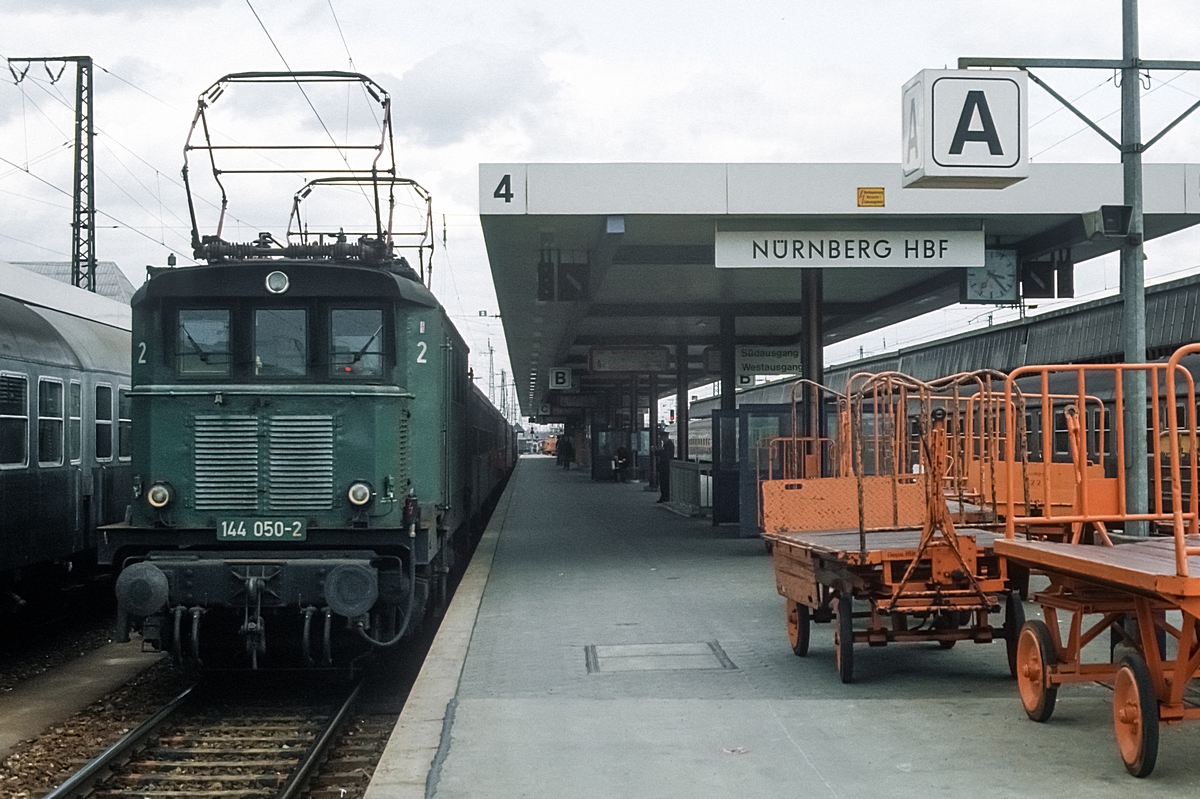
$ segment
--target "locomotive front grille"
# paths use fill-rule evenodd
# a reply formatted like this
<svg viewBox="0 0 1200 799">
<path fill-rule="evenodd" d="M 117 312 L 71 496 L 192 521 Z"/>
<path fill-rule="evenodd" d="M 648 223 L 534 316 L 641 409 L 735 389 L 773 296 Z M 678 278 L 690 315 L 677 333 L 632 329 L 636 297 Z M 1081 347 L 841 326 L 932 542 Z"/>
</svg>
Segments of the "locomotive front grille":
<svg viewBox="0 0 1200 799">
<path fill-rule="evenodd" d="M 333 420 L 331 416 L 274 416 L 268 422 L 267 503 L 271 512 L 324 510 L 332 508 L 333 486 Z"/>
<path fill-rule="evenodd" d="M 332 509 L 333 491 L 333 420 L 331 416 L 275 416 L 261 421 L 266 433 L 265 453 L 260 452 L 260 421 L 256 416 L 194 416 L 195 507 L 198 511 L 255 512 L 285 513 Z"/>
<path fill-rule="evenodd" d="M 194 417 L 195 506 L 197 510 L 256 511 L 258 503 L 258 422 L 254 416 L 200 416 Z"/>
</svg>

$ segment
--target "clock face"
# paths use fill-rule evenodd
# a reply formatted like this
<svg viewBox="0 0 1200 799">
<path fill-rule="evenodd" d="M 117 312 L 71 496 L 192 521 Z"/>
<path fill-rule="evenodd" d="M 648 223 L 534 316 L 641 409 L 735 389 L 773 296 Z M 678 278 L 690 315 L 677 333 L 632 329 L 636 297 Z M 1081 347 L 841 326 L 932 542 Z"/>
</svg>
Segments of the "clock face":
<svg viewBox="0 0 1200 799">
<path fill-rule="evenodd" d="M 1007 250 L 986 250 L 985 255 L 985 265 L 981 267 L 967 267 L 964 300 L 968 302 L 991 303 L 1016 303 L 1018 299 L 1017 255 L 1015 251 Z"/>
</svg>

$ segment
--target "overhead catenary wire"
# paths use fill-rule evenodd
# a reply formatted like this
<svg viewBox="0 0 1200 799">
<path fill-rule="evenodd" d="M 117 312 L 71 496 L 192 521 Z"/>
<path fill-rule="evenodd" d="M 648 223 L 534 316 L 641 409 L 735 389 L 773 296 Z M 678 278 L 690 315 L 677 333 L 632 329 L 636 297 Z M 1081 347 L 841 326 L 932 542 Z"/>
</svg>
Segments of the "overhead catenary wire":
<svg viewBox="0 0 1200 799">
<path fill-rule="evenodd" d="M 40 104 L 30 97 L 23 87 L 25 82 L 33 83 L 50 98 L 68 110 L 73 111 L 73 105 L 63 96 L 57 85 L 53 85 L 53 91 L 44 84 L 44 79 L 32 74 L 19 84 L 22 95 L 52 128 L 68 139 L 69 135 Z M 119 140 L 108 133 L 106 129 L 97 128 L 97 133 L 102 135 L 101 146 L 121 165 L 146 193 L 158 200 L 161 208 L 161 194 L 151 190 L 107 144 L 112 143 L 160 176 L 162 171 Z M 157 239 L 136 226 L 121 221 L 98 208 L 97 213 L 119 222 L 121 228 L 131 230 L 173 252 L 185 253 L 190 251 L 190 226 L 185 233 L 164 224 L 161 213 L 156 217 L 161 230 L 168 230 L 178 235 L 184 243 L 180 248 L 170 247 L 162 235 Z M 155 218 L 155 214 L 126 189 L 113 175 L 101 167 L 97 167 L 97 171 L 151 218 Z M 14 168 L 0 175 L 0 179 L 22 171 L 62 193 L 70 194 L 8 159 L 2 159 Z M 35 158 L 31 163 L 37 163 L 61 150 L 70 150 L 73 146 L 72 141 L 68 140 L 56 148 Z M 168 207 L 168 213 L 182 224 L 187 224 L 174 210 Z M 217 207 L 216 203 L 198 194 L 198 199 L 212 207 Z M 103 71 L 136 88 L 134 84 L 104 69 Z M 182 184 L 168 175 L 167 179 L 175 186 L 182 188 Z M 250 224 L 245 221 L 231 215 L 240 224 Z M 139 89 L 145 95 L 155 97 L 148 92 Z"/>
<path fill-rule="evenodd" d="M 336 12 L 334 8 L 332 0 L 327 0 L 327 2 L 337 30 L 345 51 L 347 55 L 350 71 L 355 72 L 357 71 L 350 49 Z M 346 136 L 349 137 L 350 98 L 349 94 L 351 88 L 347 87 L 346 132 Z M 375 108 L 373 104 L 368 103 L 368 107 L 376 123 L 379 124 L 379 119 L 375 112 Z M 365 97 L 369 97 L 365 84 L 360 84 L 360 89 L 363 93 Z"/>
<path fill-rule="evenodd" d="M 345 153 L 332 134 L 299 80 L 294 81 L 328 138 L 349 170 L 354 171 Z M 294 72 L 261 18 L 253 6 L 250 0 L 246 0 L 247 5 L 288 72 Z M 374 208 L 364 186 L 360 187 L 363 198 Z"/>
<path fill-rule="evenodd" d="M 1160 82 L 1155 86 L 1147 90 L 1143 96 L 1148 96 L 1168 86 L 1194 97 L 1199 96 L 1170 84 L 1187 74 L 1187 72 L 1181 72 L 1169 79 Z M 1056 142 L 1031 155 L 1030 161 L 1091 128 L 1085 125 Z M 1120 113 L 1121 109 L 1119 107 L 1096 120 L 1098 123 L 1108 119 Z M 1108 78 L 1100 86 L 1111 81 L 1117 83 L 1113 78 Z"/>
<path fill-rule="evenodd" d="M 149 168 L 159 172 L 158 168 L 151 164 L 116 138 L 108 134 L 106 130 L 96 127 L 96 133 L 102 136 L 101 144 L 113 157 L 147 192 L 152 194 L 146 186 L 140 182 L 129 168 L 108 146 L 107 142 L 110 141 L 131 155 Z M 69 140 L 70 134 L 61 128 L 55 120 L 33 99 L 29 97 L 29 102 L 50 125 L 63 136 L 69 139 L 62 144 L 61 148 L 69 149 L 73 147 L 73 142 Z M 45 92 L 47 96 L 59 103 L 65 108 L 73 112 L 73 105 L 62 96 L 56 86 L 53 93 L 36 78 L 26 78 Z M 118 181 L 104 169 L 98 166 L 97 171 L 120 188 Z M 216 208 L 215 204 L 208 200 L 203 201 Z M 182 184 L 172 181 L 176 185 L 182 188 Z M 22 96 L 28 96 L 22 88 Z M 184 221 L 176 215 L 177 220 Z"/>
<path fill-rule="evenodd" d="M 136 226 L 127 223 L 121 219 L 107 212 L 97 209 L 96 214 L 117 223 L 119 227 L 133 232 L 160 246 L 165 246 L 152 236 L 146 233 Z M 60 188 L 49 181 L 31 172 L 25 172 L 31 177 L 67 197 L 73 197 L 72 193 Z M 0 161 L 16 167 L 12 162 L 0 156 Z"/>
<path fill-rule="evenodd" d="M 30 242 L 4 233 L 0 233 L 0 237 L 12 240 L 22 244 L 69 258 L 71 254 L 60 250 L 57 250 Z"/>
</svg>

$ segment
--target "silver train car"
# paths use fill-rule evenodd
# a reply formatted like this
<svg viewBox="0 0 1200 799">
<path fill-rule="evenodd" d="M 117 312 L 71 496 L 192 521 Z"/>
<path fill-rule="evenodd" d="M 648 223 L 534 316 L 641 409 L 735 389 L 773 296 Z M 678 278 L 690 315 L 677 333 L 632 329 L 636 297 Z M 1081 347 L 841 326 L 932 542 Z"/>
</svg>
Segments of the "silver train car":
<svg viewBox="0 0 1200 799">
<path fill-rule="evenodd" d="M 131 495 L 130 439 L 130 314 L 128 305 L 0 261 L 0 614 L 24 607 L 27 597 L 61 583 L 68 573 L 95 569 L 98 526 L 125 518 Z"/>
</svg>

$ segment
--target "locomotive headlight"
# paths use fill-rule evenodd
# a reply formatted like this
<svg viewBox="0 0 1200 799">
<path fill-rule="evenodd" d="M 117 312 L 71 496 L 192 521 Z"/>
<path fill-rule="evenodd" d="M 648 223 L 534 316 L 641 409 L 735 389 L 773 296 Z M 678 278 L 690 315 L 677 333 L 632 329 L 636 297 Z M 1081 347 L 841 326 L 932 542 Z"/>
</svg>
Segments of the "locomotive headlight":
<svg viewBox="0 0 1200 799">
<path fill-rule="evenodd" d="M 169 505 L 173 499 L 173 490 L 169 484 L 164 482 L 157 482 L 152 484 L 146 494 L 147 502 L 154 508 L 160 510 Z"/>
<path fill-rule="evenodd" d="M 279 271 L 273 271 L 265 277 L 265 284 L 268 291 L 273 294 L 281 294 L 287 291 L 290 285 L 290 281 L 286 273 Z"/>
<path fill-rule="evenodd" d="M 370 502 L 373 495 L 373 490 L 370 484 L 363 481 L 354 482 L 349 488 L 348 493 L 348 498 L 351 504 L 357 507 L 361 507 L 366 505 Z"/>
</svg>

